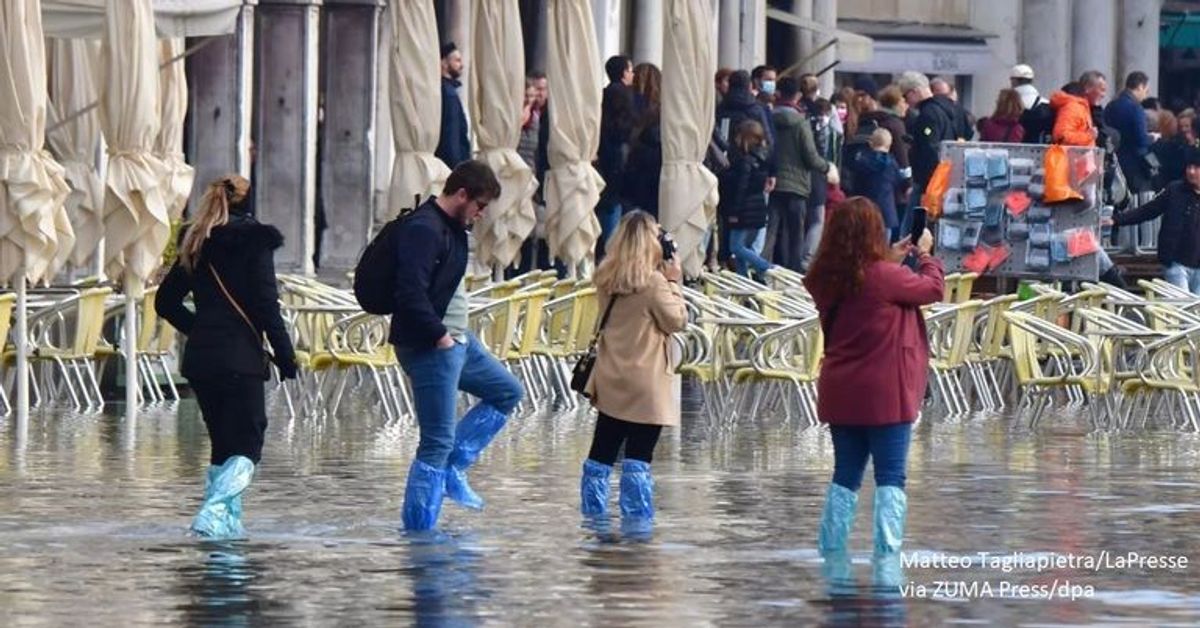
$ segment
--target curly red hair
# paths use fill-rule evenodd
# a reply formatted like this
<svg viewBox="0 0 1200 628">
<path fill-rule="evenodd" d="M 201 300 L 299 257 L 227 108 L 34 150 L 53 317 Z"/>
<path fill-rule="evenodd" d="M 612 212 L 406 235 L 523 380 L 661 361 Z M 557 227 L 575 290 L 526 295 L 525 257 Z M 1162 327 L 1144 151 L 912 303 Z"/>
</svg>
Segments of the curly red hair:
<svg viewBox="0 0 1200 628">
<path fill-rule="evenodd" d="M 818 250 L 810 267 L 805 283 L 811 293 L 823 302 L 837 302 L 858 293 L 864 281 L 866 270 L 873 263 L 885 259 L 886 247 L 881 212 L 873 202 L 865 197 L 855 196 L 844 201 L 831 215 L 825 226 Z"/>
</svg>

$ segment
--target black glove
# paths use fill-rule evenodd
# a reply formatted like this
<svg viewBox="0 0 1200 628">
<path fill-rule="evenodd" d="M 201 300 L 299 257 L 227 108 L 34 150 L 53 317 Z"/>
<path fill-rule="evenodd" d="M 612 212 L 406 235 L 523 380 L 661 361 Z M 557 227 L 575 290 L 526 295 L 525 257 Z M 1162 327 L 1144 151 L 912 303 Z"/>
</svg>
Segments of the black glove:
<svg viewBox="0 0 1200 628">
<path fill-rule="evenodd" d="M 273 356 L 272 360 L 278 369 L 281 380 L 292 380 L 296 379 L 298 375 L 298 371 L 294 356 L 286 356 L 286 358 L 282 358 L 278 356 Z"/>
</svg>

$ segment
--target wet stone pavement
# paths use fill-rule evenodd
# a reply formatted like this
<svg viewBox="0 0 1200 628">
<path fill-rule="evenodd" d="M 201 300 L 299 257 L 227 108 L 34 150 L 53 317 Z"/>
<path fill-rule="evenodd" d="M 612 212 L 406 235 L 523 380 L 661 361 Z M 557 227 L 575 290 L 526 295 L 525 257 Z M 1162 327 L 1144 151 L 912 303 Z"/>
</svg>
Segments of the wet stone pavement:
<svg viewBox="0 0 1200 628">
<path fill-rule="evenodd" d="M 106 415 L 35 414 L 22 434 L 10 416 L 0 423 L 0 626 L 273 625 L 574 626 L 927 626 L 953 624 L 1015 626 L 1200 625 L 1200 436 L 1170 432 L 1091 433 L 1083 416 L 1049 415 L 1034 431 L 1006 416 L 922 420 L 914 435 L 909 468 L 909 517 L 903 591 L 872 587 L 869 478 L 864 487 L 852 542 L 854 583 L 827 582 L 815 546 L 815 531 L 833 462 L 826 430 L 745 415 L 717 422 L 689 412 L 682 429 L 666 432 L 655 459 L 658 519 L 652 539 L 623 536 L 616 518 L 608 531 L 583 528 L 578 513 L 578 472 L 590 442 L 591 418 L 585 413 L 543 413 L 516 419 L 472 470 L 472 483 L 488 502 L 482 514 L 445 504 L 441 534 L 410 536 L 397 531 L 404 477 L 415 446 L 416 429 L 406 421 L 392 426 L 371 409 L 347 407 L 339 418 L 287 420 L 276 403 L 263 464 L 246 499 L 247 542 L 213 544 L 187 538 L 184 530 L 200 499 L 209 445 L 194 402 L 146 411 L 131 425 L 114 408 Z M 1173 569 L 1111 564 L 1128 553 L 1189 559 Z M 1107 552 L 1109 565 L 1084 565 Z"/>
</svg>

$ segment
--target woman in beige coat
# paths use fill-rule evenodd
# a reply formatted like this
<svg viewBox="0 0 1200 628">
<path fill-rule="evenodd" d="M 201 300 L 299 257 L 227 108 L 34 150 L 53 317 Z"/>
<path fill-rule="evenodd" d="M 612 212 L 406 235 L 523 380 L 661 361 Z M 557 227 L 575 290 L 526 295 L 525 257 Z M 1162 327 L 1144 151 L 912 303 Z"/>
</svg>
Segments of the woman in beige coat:
<svg viewBox="0 0 1200 628">
<path fill-rule="evenodd" d="M 661 228 L 650 214 L 636 210 L 624 216 L 607 246 L 607 256 L 594 274 L 602 316 L 596 362 L 587 390 L 599 413 L 589 457 L 584 463 L 581 483 L 582 513 L 587 517 L 605 519 L 609 489 L 609 477 L 621 447 L 625 446 L 619 500 L 625 522 L 649 524 L 654 517 L 650 464 L 662 427 L 679 425 L 679 407 L 672 388 L 673 371 L 669 356 L 670 335 L 685 328 L 688 315 L 680 286 L 681 270 L 672 250 L 668 250 L 665 261 Z"/>
</svg>

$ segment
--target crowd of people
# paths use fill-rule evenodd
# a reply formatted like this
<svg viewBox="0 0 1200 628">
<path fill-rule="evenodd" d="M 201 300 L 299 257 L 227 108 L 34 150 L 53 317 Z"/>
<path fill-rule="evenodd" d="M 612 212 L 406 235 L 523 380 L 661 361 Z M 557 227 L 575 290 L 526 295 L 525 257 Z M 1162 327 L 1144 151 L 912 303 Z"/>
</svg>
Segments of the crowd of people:
<svg viewBox="0 0 1200 628">
<path fill-rule="evenodd" d="M 1010 70 L 1010 87 L 998 92 L 994 110 L 977 118 L 960 103 L 953 79 L 909 71 L 884 87 L 865 77 L 829 96 L 821 94 L 816 75 L 783 76 L 766 64 L 749 71 L 724 68 L 715 73 L 716 120 L 704 164 L 719 177 L 719 218 L 707 241 L 709 269 L 728 268 L 762 280 L 776 265 L 804 273 L 816 252 L 827 212 L 850 195 L 868 197 L 878 208 L 890 241 L 897 241 L 939 161 L 941 142 L 958 140 L 1103 147 L 1113 157 L 1105 173 L 1111 201 L 1120 211 L 1127 203 L 1123 198 L 1164 190 L 1173 182 L 1182 181 L 1198 145 L 1195 110 L 1168 111 L 1150 93 L 1149 76 L 1136 70 L 1126 77 L 1123 90 L 1110 100 L 1108 78 L 1093 70 L 1046 96 L 1034 86 L 1035 70 L 1023 63 Z M 595 165 L 606 184 L 595 210 L 602 231 L 595 254 L 599 263 L 623 213 L 639 209 L 657 218 L 662 164 L 661 111 L 661 72 L 656 66 L 616 55 L 605 62 L 608 85 L 603 89 L 600 143 Z M 457 90 L 463 69 L 460 55 L 451 43 L 443 49 L 443 125 L 437 154 L 450 168 L 470 158 L 465 115 Z M 534 72 L 528 76 L 519 152 L 541 182 L 548 167 L 549 109 L 546 75 Z M 511 274 L 554 267 L 544 236 L 544 206 L 540 189 L 535 199 L 539 220 Z M 1103 281 L 1124 287 L 1121 270 L 1102 252 L 1099 259 Z M 1119 215 L 1114 221 L 1118 227 L 1133 223 Z M 1168 268 L 1176 259 L 1162 259 Z"/>
</svg>

